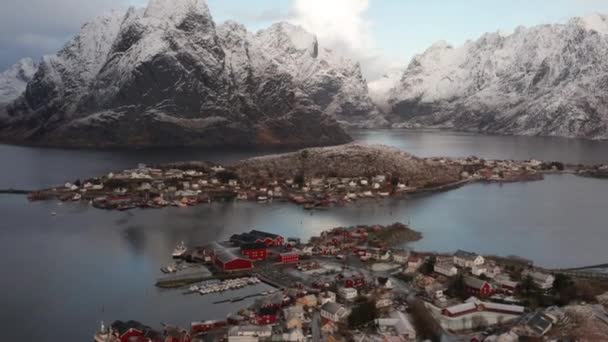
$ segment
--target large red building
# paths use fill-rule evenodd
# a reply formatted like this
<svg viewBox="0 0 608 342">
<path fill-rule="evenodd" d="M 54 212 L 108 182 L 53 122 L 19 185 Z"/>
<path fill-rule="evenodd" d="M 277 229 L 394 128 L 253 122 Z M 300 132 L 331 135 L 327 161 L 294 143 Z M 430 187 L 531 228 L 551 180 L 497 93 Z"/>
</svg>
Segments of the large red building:
<svg viewBox="0 0 608 342">
<path fill-rule="evenodd" d="M 279 254 L 279 261 L 284 264 L 297 263 L 299 262 L 299 254 L 294 252 L 290 252 L 292 253 L 283 253 Z"/>
<path fill-rule="evenodd" d="M 225 249 L 221 250 L 216 250 L 214 254 L 214 263 L 217 268 L 225 272 L 234 272 L 238 271 L 249 270 L 253 268 L 253 264 L 251 260 L 241 257 Z"/>
<path fill-rule="evenodd" d="M 244 257 L 222 245 L 216 242 L 214 242 L 203 248 L 203 253 L 206 259 L 210 261 L 215 267 L 224 272 L 233 272 L 253 269 L 253 262 L 248 258 Z"/>
<path fill-rule="evenodd" d="M 250 243 L 241 245 L 240 250 L 242 255 L 246 256 L 252 260 L 265 260 L 267 256 L 267 248 L 266 244 L 262 243 Z"/>
</svg>

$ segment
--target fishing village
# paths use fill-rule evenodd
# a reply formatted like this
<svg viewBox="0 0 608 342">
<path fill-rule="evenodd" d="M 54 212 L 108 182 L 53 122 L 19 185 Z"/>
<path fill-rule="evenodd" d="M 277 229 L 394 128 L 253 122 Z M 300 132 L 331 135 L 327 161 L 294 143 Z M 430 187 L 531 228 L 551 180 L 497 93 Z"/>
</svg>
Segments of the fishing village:
<svg viewBox="0 0 608 342">
<path fill-rule="evenodd" d="M 516 257 L 483 256 L 473 252 L 459 250 L 450 255 L 415 251 L 407 244 L 424 238 L 420 233 L 401 223 L 390 225 L 340 227 L 327 230 L 305 242 L 295 237 L 286 237 L 258 230 L 233 235 L 226 241 L 209 243 L 201 246 L 179 243 L 170 257 L 174 261 L 160 270 L 167 274 L 159 279 L 155 286 L 180 292 L 196 301 L 197 297 L 220 293 L 224 299 L 213 303 L 243 303 L 243 306 L 226 316 L 204 321 L 193 321 L 188 328 L 164 323 L 158 330 L 136 321 L 116 321 L 108 326 L 102 324 L 94 338 L 95 342 L 162 341 L 182 342 L 187 341 L 423 341 L 518 341 L 522 339 L 560 341 L 575 337 L 590 341 L 608 340 L 608 278 L 589 278 L 585 272 L 543 269 L 524 259 Z M 240 295 L 239 289 L 254 287 L 262 282 L 272 289 Z M 209 306 L 201 308 L 201 312 L 214 311 Z"/>
<path fill-rule="evenodd" d="M 310 149 L 288 154 L 246 160 L 233 165 L 225 166 L 204 162 L 180 163 L 150 167 L 142 163 L 135 168 L 109 173 L 100 177 L 74 180 L 53 188 L 30 192 L 28 198 L 33 201 L 54 199 L 88 203 L 96 208 L 112 210 L 125 210 L 140 208 L 186 207 L 220 201 L 252 201 L 262 203 L 277 201 L 288 201 L 302 206 L 308 210 L 321 210 L 363 199 L 398 198 L 416 194 L 449 190 L 474 182 L 518 182 L 542 180 L 545 173 L 565 173 L 601 178 L 608 174 L 608 166 L 565 165 L 557 162 L 498 160 L 486 160 L 475 157 L 463 158 L 418 158 L 384 146 L 366 146 L 351 145 L 344 147 Z"/>
</svg>

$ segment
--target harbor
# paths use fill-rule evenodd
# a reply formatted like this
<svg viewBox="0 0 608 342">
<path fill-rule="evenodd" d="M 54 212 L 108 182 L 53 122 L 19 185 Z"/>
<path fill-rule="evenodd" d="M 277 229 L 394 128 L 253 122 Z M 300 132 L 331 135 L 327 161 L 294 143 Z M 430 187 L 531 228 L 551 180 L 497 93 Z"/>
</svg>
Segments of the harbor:
<svg viewBox="0 0 608 342">
<path fill-rule="evenodd" d="M 115 321 L 108 330 L 104 325 L 95 336 L 96 341 L 123 341 L 130 336 L 179 336 L 171 341 L 185 342 L 223 339 L 236 342 L 248 335 L 247 341 L 318 341 L 322 339 L 353 340 L 396 338 L 403 342 L 450 336 L 458 340 L 480 341 L 483 337 L 509 335 L 542 338 L 560 332 L 560 326 L 571 321 L 573 313 L 591 310 L 608 321 L 608 311 L 601 304 L 608 304 L 608 283 L 599 277 L 590 289 L 587 277 L 572 273 L 579 269 L 552 270 L 536 266 L 532 261 L 519 257 L 499 257 L 462 250 L 451 253 L 420 252 L 403 245 L 424 238 L 420 233 L 401 223 L 389 225 L 360 225 L 326 230 L 304 242 L 299 238 L 290 238 L 256 229 L 233 235 L 226 241 L 218 241 L 199 246 L 188 246 L 182 242 L 178 243 L 171 257 L 183 262 L 204 267 L 212 279 L 179 288 L 182 294 L 201 297 L 214 296 L 213 305 L 236 305 L 236 309 L 226 316 L 204 321 L 193 321 L 188 329 L 174 326 L 161 332 L 137 322 Z M 591 328 L 608 337 L 608 324 L 596 323 L 574 323 L 581 329 Z M 275 285 L 275 289 L 241 294 L 235 292 L 264 283 Z M 603 268 L 605 263 L 581 268 Z M 569 289 L 567 296 L 556 287 Z M 547 321 L 540 330 L 539 319 Z M 253 275 L 243 277 L 245 272 Z"/>
</svg>

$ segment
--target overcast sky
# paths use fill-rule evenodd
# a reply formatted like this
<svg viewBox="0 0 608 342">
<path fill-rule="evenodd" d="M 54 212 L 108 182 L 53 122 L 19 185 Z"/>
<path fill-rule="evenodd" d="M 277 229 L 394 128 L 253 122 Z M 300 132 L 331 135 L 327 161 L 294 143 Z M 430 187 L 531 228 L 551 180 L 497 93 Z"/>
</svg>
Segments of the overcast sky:
<svg viewBox="0 0 608 342">
<path fill-rule="evenodd" d="M 208 0 L 209 6 L 217 22 L 231 19 L 241 22 L 251 30 L 256 30 L 281 20 L 288 20 L 299 24 L 318 35 L 322 45 L 329 46 L 347 53 L 360 61 L 368 79 L 378 78 L 386 69 L 405 66 L 413 55 L 421 52 L 437 40 L 445 40 L 452 44 L 457 45 L 491 31 L 511 31 L 519 25 L 527 26 L 545 23 L 564 22 L 570 17 L 583 15 L 593 12 L 608 13 L 608 0 L 425 0 Z M 147 1 L 143 0 L 3 0 L 0 6 L 0 69 L 4 69 L 22 57 L 28 56 L 37 59 L 44 54 L 52 54 L 77 32 L 82 23 L 99 14 L 112 9 L 126 8 L 131 5 L 144 6 Z"/>
</svg>

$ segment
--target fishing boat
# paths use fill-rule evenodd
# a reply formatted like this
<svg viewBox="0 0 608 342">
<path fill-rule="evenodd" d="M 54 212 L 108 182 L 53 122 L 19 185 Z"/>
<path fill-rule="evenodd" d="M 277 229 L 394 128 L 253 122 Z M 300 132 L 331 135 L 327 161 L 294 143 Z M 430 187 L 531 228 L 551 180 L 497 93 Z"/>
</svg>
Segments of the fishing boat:
<svg viewBox="0 0 608 342">
<path fill-rule="evenodd" d="M 173 258 L 179 258 L 183 256 L 186 253 L 187 249 L 183 241 L 176 246 L 172 254 Z"/>
<path fill-rule="evenodd" d="M 196 322 L 192 322 L 191 325 L 191 333 L 194 334 L 206 332 L 214 329 L 222 327 L 226 325 L 226 321 L 209 320 L 208 321 Z"/>
</svg>

